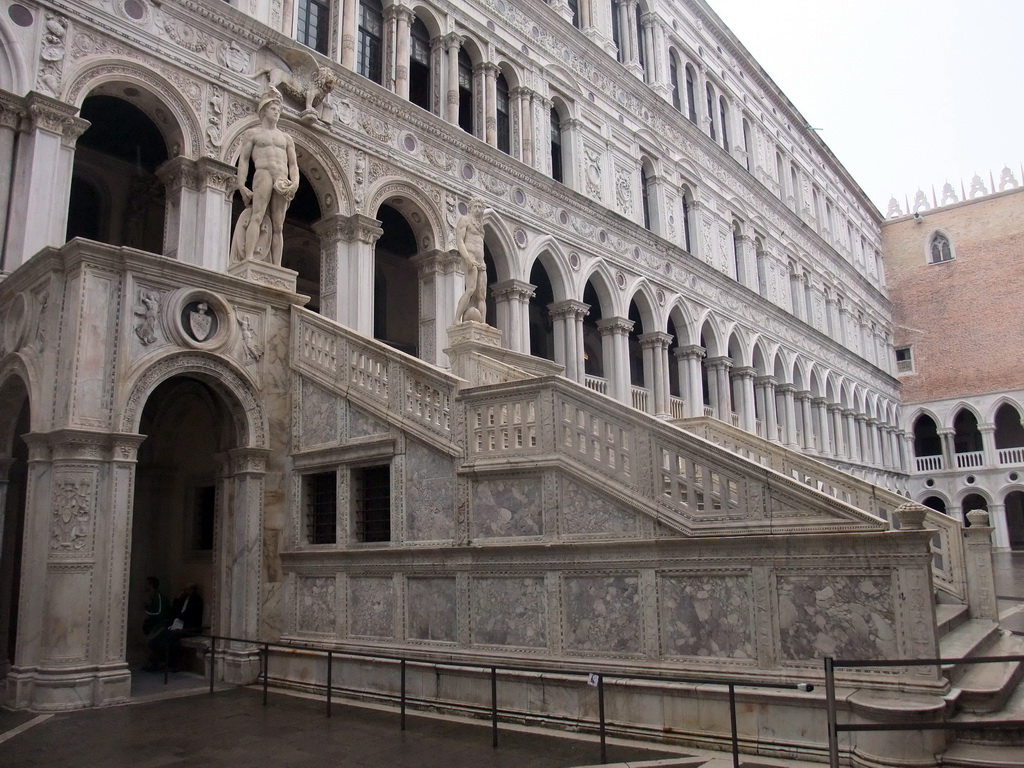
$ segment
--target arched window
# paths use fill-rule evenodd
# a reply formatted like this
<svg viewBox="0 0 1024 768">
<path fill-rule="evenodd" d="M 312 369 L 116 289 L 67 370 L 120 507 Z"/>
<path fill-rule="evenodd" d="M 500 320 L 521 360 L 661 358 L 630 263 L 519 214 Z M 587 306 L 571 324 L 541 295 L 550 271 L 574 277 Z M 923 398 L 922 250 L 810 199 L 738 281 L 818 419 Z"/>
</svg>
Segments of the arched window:
<svg viewBox="0 0 1024 768">
<path fill-rule="evenodd" d="M 745 118 L 742 119 L 742 127 L 745 155 L 745 164 L 748 172 L 752 172 L 753 166 L 754 155 L 751 137 L 751 131 L 749 121 Z"/>
<path fill-rule="evenodd" d="M 1024 463 L 1021 459 L 1024 455 L 1024 428 L 1022 424 L 1020 412 L 1012 405 L 1004 402 L 997 411 L 994 418 L 995 430 L 994 434 L 999 464 L 1017 464 Z"/>
<path fill-rule="evenodd" d="M 707 115 L 708 119 L 709 135 L 712 140 L 717 140 L 715 124 L 715 103 L 714 92 L 711 84 L 707 82 L 706 87 Z"/>
<path fill-rule="evenodd" d="M 429 31 L 423 21 L 417 17 L 412 25 L 410 34 L 409 93 L 410 101 L 420 107 L 429 111 L 431 107 L 431 63 L 430 59 L 431 51 Z"/>
<path fill-rule="evenodd" d="M 298 42 L 325 55 L 329 55 L 330 49 L 330 4 L 321 0 L 299 0 L 296 16 L 296 38 Z"/>
<path fill-rule="evenodd" d="M 511 129 L 509 89 L 507 81 L 502 73 L 498 73 L 496 79 L 496 116 L 497 148 L 507 154 L 511 154 Z"/>
<path fill-rule="evenodd" d="M 697 115 L 696 111 L 694 85 L 695 79 L 694 72 L 691 66 L 687 64 L 684 69 L 685 75 L 685 88 L 687 115 L 688 119 L 693 123 L 697 123 Z"/>
<path fill-rule="evenodd" d="M 357 73 L 379 84 L 382 84 L 382 54 L 383 12 L 380 0 L 360 0 L 359 9 L 359 20 L 357 46 Z"/>
<path fill-rule="evenodd" d="M 721 96 L 719 100 L 720 127 L 722 140 L 722 146 L 727 152 L 730 148 L 728 130 L 728 109 L 725 97 Z"/>
<path fill-rule="evenodd" d="M 936 232 L 931 237 L 929 243 L 929 263 L 939 263 L 953 260 L 953 254 L 950 240 L 944 233 Z"/>
<path fill-rule="evenodd" d="M 926 414 L 922 414 L 915 421 L 913 427 L 913 445 L 915 457 L 942 456 L 942 444 L 935 421 Z"/>
<path fill-rule="evenodd" d="M 953 422 L 954 432 L 954 450 L 956 454 L 980 454 L 983 449 L 982 435 L 978 427 L 977 417 L 970 410 L 962 409 L 957 414 Z M 958 457 L 958 466 L 975 466 L 970 459 Z M 979 463 L 976 465 L 980 466 L 980 457 L 978 457 Z"/>
<path fill-rule="evenodd" d="M 686 251 L 692 254 L 695 254 L 693 235 L 696 229 L 693 219 L 695 214 L 694 203 L 692 193 L 688 187 L 683 187 L 682 194 L 683 218 L 683 246 Z"/>
<path fill-rule="evenodd" d="M 551 171 L 552 177 L 556 182 L 564 183 L 563 171 L 562 138 L 561 119 L 557 109 L 553 108 L 550 111 Z"/>
<path fill-rule="evenodd" d="M 926 498 L 922 502 L 923 505 L 928 507 L 943 514 L 947 514 L 947 508 L 944 500 L 936 496 L 931 496 Z"/>
<path fill-rule="evenodd" d="M 469 55 L 464 49 L 460 48 L 458 56 L 458 80 L 459 98 L 458 125 L 466 132 L 472 134 L 473 130 L 474 99 L 473 94 L 473 66 Z"/>
<path fill-rule="evenodd" d="M 670 82 L 673 106 L 678 110 L 681 110 L 682 105 L 679 82 L 678 64 L 675 55 L 670 55 Z"/>
<path fill-rule="evenodd" d="M 649 183 L 648 175 L 645 168 L 641 166 L 640 173 L 641 199 L 643 219 L 643 224 L 646 229 L 651 230 L 651 225 Z"/>
</svg>

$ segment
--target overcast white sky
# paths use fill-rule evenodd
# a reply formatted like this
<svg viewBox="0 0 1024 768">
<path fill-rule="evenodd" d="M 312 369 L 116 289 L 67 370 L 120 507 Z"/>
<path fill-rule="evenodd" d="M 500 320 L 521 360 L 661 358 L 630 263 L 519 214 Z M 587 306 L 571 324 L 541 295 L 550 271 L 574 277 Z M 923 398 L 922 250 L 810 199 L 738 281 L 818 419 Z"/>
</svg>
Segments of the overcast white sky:
<svg viewBox="0 0 1024 768">
<path fill-rule="evenodd" d="M 903 204 L 920 186 L 930 197 L 932 184 L 940 195 L 943 182 L 951 181 L 959 194 L 961 178 L 969 191 L 971 177 L 977 172 L 986 180 L 1009 164 L 1019 183 L 1024 152 L 1024 0 L 706 0 L 812 126 L 884 214 L 892 194 Z"/>
</svg>

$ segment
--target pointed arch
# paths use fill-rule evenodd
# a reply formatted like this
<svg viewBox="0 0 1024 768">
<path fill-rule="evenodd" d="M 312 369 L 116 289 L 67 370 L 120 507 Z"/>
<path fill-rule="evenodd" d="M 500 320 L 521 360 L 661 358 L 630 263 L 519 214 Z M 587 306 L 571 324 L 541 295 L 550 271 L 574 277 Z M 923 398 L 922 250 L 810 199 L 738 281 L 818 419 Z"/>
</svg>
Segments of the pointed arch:
<svg viewBox="0 0 1024 768">
<path fill-rule="evenodd" d="M 570 263 L 559 241 L 550 237 L 540 239 L 533 250 L 532 255 L 523 261 L 527 278 L 533 270 L 535 263 L 540 262 L 544 268 L 552 285 L 555 301 L 559 301 L 576 298 L 571 279 L 571 268 Z"/>
<path fill-rule="evenodd" d="M 428 251 L 436 248 L 454 247 L 453 243 L 448 245 L 446 234 L 450 228 L 443 227 L 443 218 L 436 204 L 424 190 L 405 179 L 387 178 L 382 180 L 368 190 L 366 196 L 362 213 L 372 217 L 380 207 L 385 203 L 403 214 L 415 234 L 418 252 Z"/>
</svg>

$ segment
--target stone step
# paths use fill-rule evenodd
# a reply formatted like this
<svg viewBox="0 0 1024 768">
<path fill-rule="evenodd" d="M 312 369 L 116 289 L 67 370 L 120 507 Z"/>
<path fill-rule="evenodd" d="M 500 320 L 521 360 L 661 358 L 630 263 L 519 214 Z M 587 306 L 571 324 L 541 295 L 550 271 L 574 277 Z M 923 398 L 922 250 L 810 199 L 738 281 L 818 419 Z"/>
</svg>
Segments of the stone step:
<svg viewBox="0 0 1024 768">
<path fill-rule="evenodd" d="M 993 655 L 987 651 L 1001 636 L 997 622 L 984 619 L 973 619 L 964 622 L 944 635 L 940 635 L 939 644 L 940 657 L 948 659 L 984 655 Z M 944 674 L 955 686 L 968 668 L 968 665 L 956 664 L 942 665 Z"/>
<path fill-rule="evenodd" d="M 962 665 L 964 669 L 956 685 L 960 692 L 956 702 L 962 712 L 994 713 L 998 711 L 1001 716 L 1010 717 L 1008 706 L 1018 684 L 1024 675 L 1024 665 L 1019 660 L 970 665 Z M 972 655 L 999 656 L 1024 655 L 1024 638 L 1010 634 L 1002 635 L 981 654 L 976 653 Z"/>
<path fill-rule="evenodd" d="M 940 602 L 935 605 L 936 611 L 936 622 L 939 638 L 943 637 L 965 623 L 970 619 L 969 606 L 957 603 L 944 603 Z"/>
<path fill-rule="evenodd" d="M 993 746 L 956 741 L 943 753 L 941 765 L 945 768 L 1024 768 L 1024 753 L 1019 746 Z"/>
<path fill-rule="evenodd" d="M 982 730 L 976 731 L 958 731 L 956 742 L 967 744 L 1002 746 L 1012 746 L 1019 754 L 1024 755 L 1024 704 L 1024 685 L 1019 684 L 1011 691 L 999 712 L 973 712 L 965 711 L 952 718 L 951 722 L 969 723 L 983 721 L 996 723 Z M 1013 641 L 1020 645 L 1020 638 L 1011 635 Z"/>
</svg>

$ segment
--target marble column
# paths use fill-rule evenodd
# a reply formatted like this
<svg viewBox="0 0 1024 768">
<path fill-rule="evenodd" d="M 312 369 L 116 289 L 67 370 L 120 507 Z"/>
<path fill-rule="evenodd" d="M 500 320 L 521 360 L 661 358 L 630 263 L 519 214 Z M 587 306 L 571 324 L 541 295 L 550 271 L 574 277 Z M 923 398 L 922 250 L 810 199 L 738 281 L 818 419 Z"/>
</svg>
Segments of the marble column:
<svg viewBox="0 0 1024 768">
<path fill-rule="evenodd" d="M 756 420 L 754 398 L 754 379 L 756 371 L 753 367 L 743 366 L 732 369 L 731 377 L 737 396 L 738 401 L 734 406 L 740 418 L 739 427 L 750 433 L 756 433 Z"/>
<path fill-rule="evenodd" d="M 856 463 L 861 463 L 862 459 L 860 448 L 860 439 L 858 426 L 856 420 L 856 412 L 851 409 L 843 409 L 842 413 L 844 420 L 846 430 L 848 453 L 851 462 Z"/>
<path fill-rule="evenodd" d="M 873 459 L 873 464 L 878 467 L 884 467 L 884 457 L 882 451 L 880 436 L 880 422 L 876 419 L 869 419 L 868 424 L 869 434 L 871 442 Z"/>
<path fill-rule="evenodd" d="M 13 172 L 6 211 L 6 228 L 1 271 L 13 271 L 45 246 L 60 247 L 65 241 L 75 145 L 78 138 L 89 126 L 88 122 L 75 116 L 79 108 L 36 92 L 31 92 L 22 101 L 24 112 L 19 124 L 19 135 L 13 147 Z M 14 119 L 9 113 L 6 122 Z"/>
<path fill-rule="evenodd" d="M 761 406 L 761 417 L 764 427 L 764 438 L 772 442 L 780 442 L 779 426 L 776 397 L 777 380 L 772 376 L 759 376 L 755 380 L 756 395 Z"/>
<path fill-rule="evenodd" d="M 841 459 L 849 458 L 848 447 L 846 440 L 844 439 L 843 424 L 843 410 L 840 404 L 830 403 L 827 407 L 834 437 L 833 444 L 833 452 L 836 458 Z"/>
<path fill-rule="evenodd" d="M 995 424 L 986 424 L 978 426 L 982 437 L 983 451 L 983 466 L 988 467 L 998 467 L 998 453 L 995 441 Z"/>
<path fill-rule="evenodd" d="M 454 125 L 458 125 L 460 92 L 459 89 L 459 65 L 458 60 L 463 42 L 462 35 L 452 33 L 443 37 L 442 42 L 447 51 L 447 80 L 445 118 L 448 122 Z"/>
<path fill-rule="evenodd" d="M 802 446 L 804 450 L 812 452 L 816 450 L 816 444 L 814 438 L 814 422 L 812 412 L 812 397 L 811 392 L 807 390 L 805 390 L 794 393 L 798 400 L 801 414 L 803 440 L 802 441 Z"/>
<path fill-rule="evenodd" d="M 730 384 L 730 371 L 733 365 L 731 358 L 724 356 L 707 359 L 705 365 L 708 372 L 708 379 L 710 400 L 716 411 L 715 417 L 727 423 L 732 424 L 732 411 L 733 407 Z"/>
<path fill-rule="evenodd" d="M 950 429 L 939 429 L 937 432 L 941 442 L 943 459 L 943 467 L 946 469 L 955 469 L 957 465 L 956 462 L 956 455 L 954 439 L 954 431 Z"/>
<path fill-rule="evenodd" d="M 498 68 L 494 63 L 488 63 L 483 66 L 486 98 L 485 124 L 485 142 L 492 147 L 497 147 L 497 103 L 496 80 Z"/>
<path fill-rule="evenodd" d="M 165 162 L 157 170 L 157 175 L 164 184 L 167 209 L 165 219 L 163 255 L 224 273 L 228 269 L 231 226 L 231 196 L 235 190 L 236 172 L 234 167 L 207 157 L 194 161 L 181 156 Z"/>
<path fill-rule="evenodd" d="M 701 369 L 701 361 L 705 354 L 705 349 L 698 345 L 685 345 L 676 347 L 675 354 L 677 361 L 681 395 L 684 400 L 684 413 L 687 418 L 703 417 L 703 393 Z"/>
<path fill-rule="evenodd" d="M 668 349 L 673 337 L 665 332 L 653 332 L 639 336 L 639 342 L 643 352 L 646 381 L 645 382 L 653 397 L 653 403 L 649 403 L 649 409 L 657 418 L 666 419 L 671 417 L 669 406 L 669 386 Z"/>
<path fill-rule="evenodd" d="M 754 253 L 755 247 L 753 239 L 746 235 L 740 235 L 735 237 L 736 245 L 736 263 L 737 273 L 736 278 L 739 283 L 757 293 L 756 267 L 755 262 L 756 258 Z"/>
<path fill-rule="evenodd" d="M 341 55 L 341 63 L 343 67 L 352 71 L 356 70 L 356 43 L 358 31 L 357 27 L 358 11 L 358 0 L 343 0 L 342 6 Z"/>
<path fill-rule="evenodd" d="M 451 368 L 451 362 L 443 350 L 449 346 L 448 330 L 455 322 L 455 311 L 464 281 L 460 273 L 461 259 L 456 251 L 431 250 L 417 255 L 410 260 L 416 267 L 419 281 L 420 311 L 418 338 L 418 358 L 443 368 Z"/>
<path fill-rule="evenodd" d="M 583 320 L 588 314 L 590 305 L 572 299 L 550 304 L 548 310 L 554 323 L 554 346 L 555 362 L 564 366 L 566 377 L 581 384 L 585 383 L 583 335 Z"/>
<path fill-rule="evenodd" d="M 390 6 L 384 10 L 386 16 L 390 10 L 394 14 L 396 27 L 394 92 L 400 97 L 407 100 L 409 96 L 410 33 L 412 24 L 415 17 L 411 9 L 399 6 Z"/>
<path fill-rule="evenodd" d="M 638 36 L 638 27 L 636 20 L 639 9 L 639 4 L 637 0 L 622 0 L 620 7 L 625 9 L 624 20 L 625 28 L 620 31 L 620 40 L 624 42 L 626 46 L 627 57 L 624 62 L 626 68 L 639 78 L 644 79 L 644 73 L 640 63 L 640 48 L 641 42 Z"/>
<path fill-rule="evenodd" d="M 861 450 L 861 463 L 867 465 L 874 465 L 874 455 L 872 452 L 872 446 L 867 415 L 858 413 L 855 418 L 858 426 L 858 431 L 859 443 Z"/>
<path fill-rule="evenodd" d="M 26 113 L 21 98 L 0 89 L 0 248 L 6 242 L 7 218 L 13 180 L 15 147 L 17 131 Z M 0 271 L 4 267 L 0 262 Z"/>
<path fill-rule="evenodd" d="M 528 88 L 516 87 L 510 93 L 511 102 L 516 105 L 519 115 L 520 129 L 520 148 L 522 163 L 534 167 L 533 119 L 531 105 L 531 93 Z"/>
<path fill-rule="evenodd" d="M 782 383 L 777 386 L 776 390 L 783 402 L 782 410 L 784 430 L 784 442 L 787 448 L 794 450 L 799 450 L 800 446 L 797 440 L 795 392 L 794 384 Z"/>
<path fill-rule="evenodd" d="M 511 279 L 492 285 L 491 290 L 496 302 L 496 320 L 498 329 L 502 331 L 505 347 L 513 351 L 529 354 L 531 350 L 529 304 L 535 293 L 536 286 L 519 280 Z"/>
<path fill-rule="evenodd" d="M 597 325 L 602 338 L 602 347 L 605 374 L 609 385 L 608 395 L 629 406 L 632 402 L 628 337 L 634 325 L 633 321 L 622 317 L 609 317 L 598 321 Z"/>
<path fill-rule="evenodd" d="M 321 240 L 321 314 L 368 336 L 373 336 L 374 257 L 374 245 L 383 232 L 379 221 L 359 214 L 347 217 L 336 213 L 314 223 L 313 228 Z"/>
<path fill-rule="evenodd" d="M 820 397 L 811 399 L 814 412 L 814 418 L 817 425 L 819 438 L 818 443 L 818 448 L 819 454 L 825 457 L 833 456 L 829 424 L 829 418 L 827 408 L 828 404 L 826 398 Z"/>
<path fill-rule="evenodd" d="M 659 77 L 658 59 L 655 50 L 655 35 L 656 19 L 652 13 L 642 13 L 641 22 L 643 30 L 643 39 L 641 43 L 644 53 L 645 65 L 644 80 L 658 91 Z"/>
</svg>

